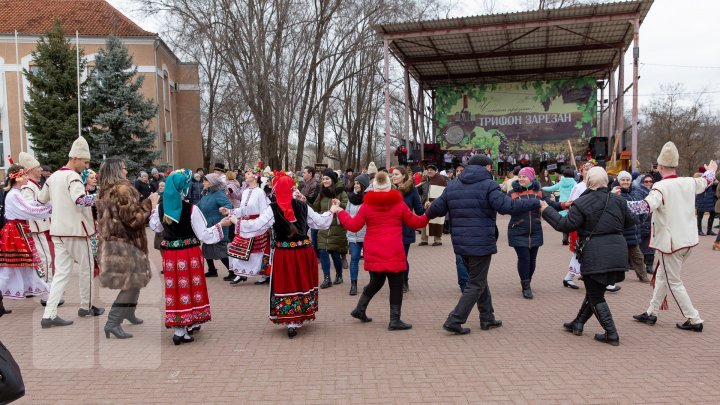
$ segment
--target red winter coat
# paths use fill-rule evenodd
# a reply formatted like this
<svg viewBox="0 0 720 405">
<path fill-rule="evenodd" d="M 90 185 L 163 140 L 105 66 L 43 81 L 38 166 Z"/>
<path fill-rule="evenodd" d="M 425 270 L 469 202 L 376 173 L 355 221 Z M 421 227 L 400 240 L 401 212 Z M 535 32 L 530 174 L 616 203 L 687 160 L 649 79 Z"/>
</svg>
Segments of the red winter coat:
<svg viewBox="0 0 720 405">
<path fill-rule="evenodd" d="M 358 232 L 363 226 L 367 226 L 364 242 L 364 267 L 365 271 L 388 272 L 401 272 L 406 270 L 406 260 L 402 237 L 402 223 L 415 229 L 425 227 L 428 223 L 428 218 L 424 215 L 418 216 L 411 212 L 403 200 L 402 194 L 395 189 L 388 192 L 369 192 L 364 196 L 363 203 L 358 212 L 353 218 L 345 211 L 339 211 L 338 218 L 342 224 L 349 232 Z"/>
</svg>

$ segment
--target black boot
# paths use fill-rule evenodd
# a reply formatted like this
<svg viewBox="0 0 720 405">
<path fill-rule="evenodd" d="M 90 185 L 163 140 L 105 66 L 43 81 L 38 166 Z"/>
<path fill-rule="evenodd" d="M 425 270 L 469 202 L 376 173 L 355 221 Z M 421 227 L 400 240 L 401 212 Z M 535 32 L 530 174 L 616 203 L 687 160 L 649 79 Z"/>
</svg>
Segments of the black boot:
<svg viewBox="0 0 720 405">
<path fill-rule="evenodd" d="M 336 278 L 333 284 L 338 285 L 343 283 L 343 279 L 341 274 L 336 274 Z"/>
<path fill-rule="evenodd" d="M 109 340 L 110 334 L 112 334 L 119 339 L 133 338 L 132 334 L 127 333 L 122 329 L 121 324 L 122 320 L 126 317 L 126 312 L 131 308 L 118 306 L 117 304 L 114 304 L 111 309 L 108 315 L 108 319 L 104 328 L 105 335 Z"/>
<path fill-rule="evenodd" d="M 522 290 L 522 294 L 525 299 L 533 299 L 533 296 L 530 284 L 530 280 L 521 280 Z"/>
<path fill-rule="evenodd" d="M 364 322 L 371 322 L 372 318 L 367 317 L 366 312 L 367 307 L 372 298 L 364 294 L 362 294 L 359 300 L 355 309 L 351 312 L 351 316 Z"/>
<path fill-rule="evenodd" d="M 321 289 L 323 289 L 331 287 L 333 285 L 329 275 L 325 275 L 322 283 L 320 286 Z"/>
<path fill-rule="evenodd" d="M 1 318 L 4 314 L 8 314 L 12 313 L 12 310 L 6 310 L 3 304 L 2 296 L 0 294 L 0 316 Z"/>
<path fill-rule="evenodd" d="M 401 315 L 401 305 L 390 305 L 390 320 L 388 328 L 390 330 L 407 330 L 412 328 L 412 324 L 405 323 L 400 319 Z"/>
<path fill-rule="evenodd" d="M 351 287 L 349 293 L 351 296 L 357 295 L 357 280 L 351 280 Z"/>
<path fill-rule="evenodd" d="M 599 333 L 595 335 L 595 340 L 607 343 L 614 346 L 619 346 L 619 337 L 607 302 L 601 302 L 593 307 L 593 310 L 598 320 L 605 331 L 605 333 Z"/>
<path fill-rule="evenodd" d="M 208 265 L 208 270 L 205 274 L 206 277 L 218 277 L 218 275 L 217 270 L 215 266 L 214 261 L 208 260 L 206 260 L 206 261 Z"/>
<path fill-rule="evenodd" d="M 235 275 L 233 272 L 229 272 L 227 276 L 223 277 L 223 281 L 230 281 L 234 280 L 236 276 Z"/>
<path fill-rule="evenodd" d="M 572 333 L 577 336 L 582 336 L 583 330 L 584 325 L 587 321 L 593 314 L 591 306 L 586 298 L 582 304 L 580 309 L 575 319 L 568 323 L 564 323 L 563 326 L 566 330 Z"/>
<path fill-rule="evenodd" d="M 135 317 L 135 313 L 137 305 L 136 303 L 134 304 L 128 304 L 128 306 L 127 310 L 125 314 L 125 319 L 127 319 L 131 324 L 136 325 L 143 324 L 144 321 L 142 319 Z"/>
</svg>

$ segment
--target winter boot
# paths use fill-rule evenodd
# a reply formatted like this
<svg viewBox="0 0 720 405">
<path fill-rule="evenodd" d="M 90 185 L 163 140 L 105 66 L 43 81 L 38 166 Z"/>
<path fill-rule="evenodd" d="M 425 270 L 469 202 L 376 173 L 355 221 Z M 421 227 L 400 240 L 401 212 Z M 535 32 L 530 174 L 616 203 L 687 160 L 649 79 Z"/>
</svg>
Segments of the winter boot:
<svg viewBox="0 0 720 405">
<path fill-rule="evenodd" d="M 329 275 L 325 275 L 322 283 L 320 286 L 321 289 L 323 289 L 331 287 L 333 285 Z"/>
<path fill-rule="evenodd" d="M 351 296 L 357 295 L 357 280 L 351 280 L 351 287 L 349 293 Z"/>
<path fill-rule="evenodd" d="M 105 335 L 109 340 L 110 334 L 113 334 L 116 338 L 121 339 L 132 338 L 134 335 L 127 333 L 122 329 L 121 324 L 122 320 L 127 316 L 127 313 L 130 308 L 116 304 L 114 304 L 111 309 L 108 315 L 108 319 L 104 328 Z"/>
<path fill-rule="evenodd" d="M 522 294 L 525 299 L 533 299 L 533 296 L 530 284 L 530 280 L 521 280 L 522 290 Z"/>
<path fill-rule="evenodd" d="M 8 314 L 12 313 L 12 310 L 8 310 L 4 308 L 2 296 L 0 294 L 0 316 L 1 318 L 4 314 Z"/>
<path fill-rule="evenodd" d="M 390 305 L 390 321 L 388 327 L 389 330 L 407 330 L 412 328 L 412 324 L 405 323 L 400 319 L 401 315 L 401 305 Z"/>
<path fill-rule="evenodd" d="M 333 284 L 338 285 L 343 283 L 343 279 L 342 274 L 336 274 L 336 278 Z"/>
<path fill-rule="evenodd" d="M 136 303 L 134 304 L 128 304 L 128 307 L 124 318 L 128 320 L 131 324 L 136 325 L 142 324 L 144 322 L 142 319 L 135 317 L 135 313 L 137 305 Z"/>
<path fill-rule="evenodd" d="M 607 343 L 614 346 L 619 346 L 619 337 L 607 302 L 601 302 L 593 307 L 593 310 L 598 320 L 605 331 L 605 333 L 599 333 L 595 335 L 595 340 Z"/>
<path fill-rule="evenodd" d="M 592 309 L 587 299 L 585 299 L 582 304 L 580 309 L 576 317 L 573 321 L 563 324 L 563 326 L 567 331 L 571 332 L 577 336 L 582 336 L 583 330 L 584 325 L 587 321 L 592 315 Z"/>
<path fill-rule="evenodd" d="M 364 322 L 371 322 L 372 318 L 367 317 L 366 312 L 367 307 L 372 298 L 364 294 L 362 294 L 359 300 L 355 309 L 351 312 L 351 316 Z"/>
</svg>

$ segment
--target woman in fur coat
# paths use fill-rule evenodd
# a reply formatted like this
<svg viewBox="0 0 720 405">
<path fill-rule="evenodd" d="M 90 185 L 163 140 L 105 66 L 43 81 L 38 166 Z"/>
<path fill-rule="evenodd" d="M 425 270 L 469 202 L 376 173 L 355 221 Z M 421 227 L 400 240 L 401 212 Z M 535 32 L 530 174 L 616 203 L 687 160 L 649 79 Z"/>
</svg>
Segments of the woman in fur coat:
<svg viewBox="0 0 720 405">
<path fill-rule="evenodd" d="M 409 330 L 413 325 L 402 322 L 401 317 L 403 273 L 407 266 L 402 240 L 402 224 L 418 229 L 427 226 L 428 217 L 414 215 L 404 202 L 401 192 L 392 189 L 387 173 L 379 172 L 374 179 L 372 192 L 368 192 L 364 197 L 364 202 L 357 214 L 353 217 L 341 208 L 338 199 L 333 202 L 331 212 L 336 213 L 339 220 L 348 231 L 356 232 L 366 225 L 366 236 L 364 246 L 365 270 L 370 272 L 370 282 L 364 289 L 356 307 L 350 315 L 364 322 L 369 322 L 373 319 L 366 316 L 366 309 L 371 299 L 382 287 L 387 279 L 390 286 L 390 317 L 389 330 Z"/>
<path fill-rule="evenodd" d="M 109 158 L 103 162 L 99 170 L 100 186 L 99 197 L 96 204 L 99 235 L 98 254 L 102 271 L 100 281 L 103 287 L 120 290 L 115 301 L 112 305 L 104 330 L 107 339 L 111 334 L 120 339 L 131 338 L 133 335 L 124 331 L 121 325 L 125 319 L 136 325 L 144 322 L 135 315 L 140 289 L 148 285 L 151 275 L 145 226 L 154 206 L 158 200 L 158 196 L 155 192 L 141 202 L 139 193 L 126 178 L 127 173 L 125 162 L 119 158 Z"/>
</svg>

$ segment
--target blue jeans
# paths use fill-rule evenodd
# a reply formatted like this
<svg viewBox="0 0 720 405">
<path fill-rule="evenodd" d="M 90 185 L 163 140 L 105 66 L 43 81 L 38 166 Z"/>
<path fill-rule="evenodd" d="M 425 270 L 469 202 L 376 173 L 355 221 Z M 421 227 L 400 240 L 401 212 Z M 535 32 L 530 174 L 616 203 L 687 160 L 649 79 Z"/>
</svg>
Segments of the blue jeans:
<svg viewBox="0 0 720 405">
<path fill-rule="evenodd" d="M 316 253 L 316 254 L 320 254 L 319 253 L 317 245 L 318 235 L 318 230 L 316 229 L 311 229 L 310 232 L 310 234 L 313 246 Z"/>
<path fill-rule="evenodd" d="M 409 281 L 409 270 L 408 251 L 409 253 L 410 244 L 404 244 L 404 248 L 406 259 L 406 270 L 403 274 L 403 283 L 407 285 Z"/>
<path fill-rule="evenodd" d="M 463 260 L 461 255 L 455 254 L 456 262 L 456 268 L 457 272 L 458 284 L 462 292 L 464 292 L 466 286 L 468 281 L 469 276 L 467 268 Z"/>
<path fill-rule="evenodd" d="M 349 242 L 349 250 L 351 257 L 350 261 L 349 266 L 351 281 L 357 281 L 358 277 L 359 269 L 359 263 L 363 247 L 363 242 Z"/>
<path fill-rule="evenodd" d="M 330 276 L 330 258 L 331 256 L 336 272 L 336 276 L 342 276 L 342 258 L 340 253 L 336 251 L 331 251 L 324 249 L 319 249 L 318 252 L 321 264 L 322 269 L 324 276 Z"/>
</svg>

